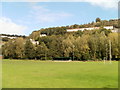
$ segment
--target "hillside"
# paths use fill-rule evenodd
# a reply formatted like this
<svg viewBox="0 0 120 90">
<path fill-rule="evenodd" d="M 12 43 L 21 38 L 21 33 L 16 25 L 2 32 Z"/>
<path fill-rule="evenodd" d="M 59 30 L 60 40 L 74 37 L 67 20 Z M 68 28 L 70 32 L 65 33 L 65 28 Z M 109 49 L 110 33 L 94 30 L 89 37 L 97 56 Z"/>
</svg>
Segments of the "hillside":
<svg viewBox="0 0 120 90">
<path fill-rule="evenodd" d="M 39 29 L 41 30 L 34 31 L 30 34 L 30 38 L 35 39 L 36 40 L 40 35 L 41 34 L 45 34 L 49 36 L 54 35 L 63 35 L 67 33 L 67 29 L 71 29 L 84 28 L 97 27 L 112 26 L 115 28 L 118 28 L 118 20 L 117 19 L 103 20 L 99 19 L 101 18 L 96 18 L 96 20 L 90 23 L 81 25 L 76 24 L 67 26 L 55 27 L 45 28 Z"/>
<path fill-rule="evenodd" d="M 10 39 L 14 39 L 19 37 L 26 38 L 26 36 L 24 35 L 16 35 L 4 34 L 0 34 L 0 38 L 2 38 L 2 41 L 5 42 L 9 41 Z"/>
<path fill-rule="evenodd" d="M 115 32 L 113 33 L 111 29 L 107 29 L 103 27 L 106 26 L 111 26 L 115 28 L 118 28 L 117 24 L 117 20 L 111 20 L 107 21 L 98 19 L 98 21 L 96 18 L 96 22 L 82 25 L 72 25 L 68 26 L 56 27 L 41 29 L 37 31 L 31 32 L 33 33 L 29 35 L 31 36 L 25 38 L 21 37 L 8 40 L 2 47 L 2 50 L 3 58 L 10 59 L 27 59 L 46 60 L 77 60 L 81 61 L 88 60 L 105 60 L 111 59 L 116 60 L 120 59 L 120 54 L 119 50 L 118 37 L 119 37 L 117 32 Z M 89 30 L 82 30 L 84 31 L 79 30 L 75 32 L 70 32 L 72 33 L 67 32 L 67 29 L 75 29 L 79 27 L 80 28 L 87 28 L 94 27 L 97 29 Z M 95 26 L 99 24 L 101 26 Z M 105 22 L 107 23 L 102 23 Z M 110 53 L 111 50 L 111 54 Z"/>
</svg>

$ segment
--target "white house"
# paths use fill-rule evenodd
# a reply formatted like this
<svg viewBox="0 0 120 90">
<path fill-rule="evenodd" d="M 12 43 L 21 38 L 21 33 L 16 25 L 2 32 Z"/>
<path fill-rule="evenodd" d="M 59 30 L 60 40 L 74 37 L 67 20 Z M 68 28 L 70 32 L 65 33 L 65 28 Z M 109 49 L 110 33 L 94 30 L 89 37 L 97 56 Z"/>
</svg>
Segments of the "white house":
<svg viewBox="0 0 120 90">
<path fill-rule="evenodd" d="M 11 39 L 18 38 L 16 37 L 4 36 L 1 35 L 0 37 L 3 38 L 7 38 Z"/>
<path fill-rule="evenodd" d="M 112 26 L 105 26 L 102 28 L 113 30 L 114 27 Z"/>
<path fill-rule="evenodd" d="M 118 28 L 114 28 L 114 29 L 110 31 L 115 32 L 117 32 L 115 33 L 119 32 L 119 29 Z"/>
<path fill-rule="evenodd" d="M 82 30 L 80 28 L 78 29 L 67 29 L 67 32 L 77 32 L 78 30 Z"/>
<path fill-rule="evenodd" d="M 91 27 L 89 28 L 84 28 L 72 29 L 67 29 L 67 32 L 75 32 L 81 30 L 79 31 L 90 30 L 99 29 L 99 27 Z"/>
<path fill-rule="evenodd" d="M 2 38 L 8 37 L 6 36 L 0 36 Z"/>
<path fill-rule="evenodd" d="M 80 31 L 89 30 L 99 29 L 101 27 L 91 27 L 89 28 L 84 28 L 72 29 L 67 29 L 67 32 L 76 32 L 80 30 Z M 102 28 L 113 30 L 113 26 L 105 26 Z"/>
<path fill-rule="evenodd" d="M 48 36 L 46 34 L 40 34 L 40 37 Z"/>
<path fill-rule="evenodd" d="M 7 38 L 14 39 L 18 37 L 16 37 L 9 37 Z"/>
<path fill-rule="evenodd" d="M 36 41 L 32 39 L 29 40 L 34 44 L 37 44 L 38 46 L 39 42 L 40 41 Z"/>
</svg>

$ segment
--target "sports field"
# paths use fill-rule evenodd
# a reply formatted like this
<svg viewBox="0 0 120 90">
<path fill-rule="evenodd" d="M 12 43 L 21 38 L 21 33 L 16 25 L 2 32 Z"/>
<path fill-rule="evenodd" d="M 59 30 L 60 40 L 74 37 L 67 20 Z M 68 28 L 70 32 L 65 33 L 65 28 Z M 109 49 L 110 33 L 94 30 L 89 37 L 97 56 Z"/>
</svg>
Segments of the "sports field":
<svg viewBox="0 0 120 90">
<path fill-rule="evenodd" d="M 111 64 L 108 62 L 107 61 L 105 65 L 103 62 L 64 62 L 40 61 L 31 61 L 25 60 L 27 61 L 19 60 L 3 60 L 2 66 L 3 74 L 2 84 L 3 88 L 117 88 L 118 86 L 118 63 L 117 61 L 113 61 Z"/>
</svg>

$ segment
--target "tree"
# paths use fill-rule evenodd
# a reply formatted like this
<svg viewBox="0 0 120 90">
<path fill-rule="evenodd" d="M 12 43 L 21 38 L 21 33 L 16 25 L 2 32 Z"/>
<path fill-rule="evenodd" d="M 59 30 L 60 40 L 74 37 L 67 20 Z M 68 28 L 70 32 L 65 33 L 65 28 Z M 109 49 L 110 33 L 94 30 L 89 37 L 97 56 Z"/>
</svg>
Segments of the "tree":
<svg viewBox="0 0 120 90">
<path fill-rule="evenodd" d="M 43 42 L 39 45 L 37 45 L 36 52 L 36 57 L 37 59 L 46 60 L 47 59 L 48 49 L 44 42 Z"/>
<path fill-rule="evenodd" d="M 96 22 L 101 22 L 101 19 L 100 18 L 96 18 Z"/>
<path fill-rule="evenodd" d="M 16 50 L 16 48 L 13 40 L 9 40 L 7 43 L 2 46 L 2 53 L 4 58 L 10 58 L 11 59 L 16 58 L 15 48 Z"/>
<path fill-rule="evenodd" d="M 40 31 L 35 31 L 31 33 L 29 37 L 30 38 L 34 40 L 38 40 L 38 39 L 40 36 Z"/>
<path fill-rule="evenodd" d="M 24 45 L 24 50 L 25 58 L 30 59 L 34 59 L 35 57 L 35 49 L 31 41 L 30 40 L 26 40 L 25 47 Z"/>
<path fill-rule="evenodd" d="M 112 33 L 111 30 L 108 30 L 104 28 L 100 28 L 98 32 L 100 32 L 98 33 L 104 32 L 105 35 L 108 36 L 110 32 L 111 33 Z"/>
<path fill-rule="evenodd" d="M 74 54 L 73 48 L 75 39 L 73 35 L 69 35 L 66 39 L 64 39 L 62 43 L 64 52 L 64 56 L 67 57 L 71 57 L 73 60 L 73 52 Z"/>
<path fill-rule="evenodd" d="M 98 42 L 98 36 L 96 35 L 91 35 L 91 37 L 89 39 L 88 44 L 90 49 L 90 53 L 91 59 L 92 59 L 96 60 L 97 56 L 98 45 L 97 40 Z"/>
<path fill-rule="evenodd" d="M 25 40 L 24 39 L 20 37 L 21 38 L 16 38 L 14 43 L 16 47 L 15 49 L 16 57 L 17 58 L 19 59 L 24 58 L 24 46 Z"/>
<path fill-rule="evenodd" d="M 110 33 L 108 37 L 108 40 L 112 41 L 111 42 L 112 56 L 113 59 L 118 58 L 119 58 L 119 38 L 118 40 L 119 36 L 118 33 Z"/>
<path fill-rule="evenodd" d="M 106 56 L 106 48 L 108 50 L 109 45 L 108 44 L 108 40 L 105 34 L 105 32 L 101 32 L 99 35 L 98 42 L 99 47 L 98 45 L 98 53 L 99 51 L 98 55 L 99 53 L 99 58 L 101 58 L 103 60 Z M 106 46 L 107 44 L 107 48 Z"/>
<path fill-rule="evenodd" d="M 77 35 L 75 36 L 82 36 L 83 35 L 83 31 L 79 30 L 73 34 Z"/>
<path fill-rule="evenodd" d="M 75 48 L 76 46 L 79 52 L 79 57 L 80 55 L 79 59 L 84 60 L 88 60 L 89 58 L 89 50 L 88 41 L 89 35 L 84 35 L 81 37 L 79 37 L 76 39 Z"/>
<path fill-rule="evenodd" d="M 63 49 L 62 45 L 63 35 L 50 35 L 52 36 L 42 37 L 39 39 L 39 41 L 41 44 L 43 41 L 49 50 L 48 51 L 48 56 L 51 57 L 61 57 L 62 56 L 63 58 Z"/>
<path fill-rule="evenodd" d="M 9 39 L 8 37 L 4 37 L 3 39 L 2 37 L 2 41 L 6 42 L 10 40 Z"/>
</svg>

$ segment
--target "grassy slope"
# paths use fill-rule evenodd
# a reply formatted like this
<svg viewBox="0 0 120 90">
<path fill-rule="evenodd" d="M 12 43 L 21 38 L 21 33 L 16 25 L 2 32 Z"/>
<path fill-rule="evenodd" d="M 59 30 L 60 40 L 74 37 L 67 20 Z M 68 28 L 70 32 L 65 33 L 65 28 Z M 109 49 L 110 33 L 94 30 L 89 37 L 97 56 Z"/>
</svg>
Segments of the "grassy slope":
<svg viewBox="0 0 120 90">
<path fill-rule="evenodd" d="M 103 62 L 50 62 L 32 61 L 17 61 L 11 60 L 13 61 L 4 60 L 3 63 L 3 88 L 43 88 L 111 88 L 118 87 L 118 80 L 117 82 L 118 76 L 118 62 L 112 62 L 112 64 L 111 65 L 108 61 L 105 65 Z"/>
</svg>

